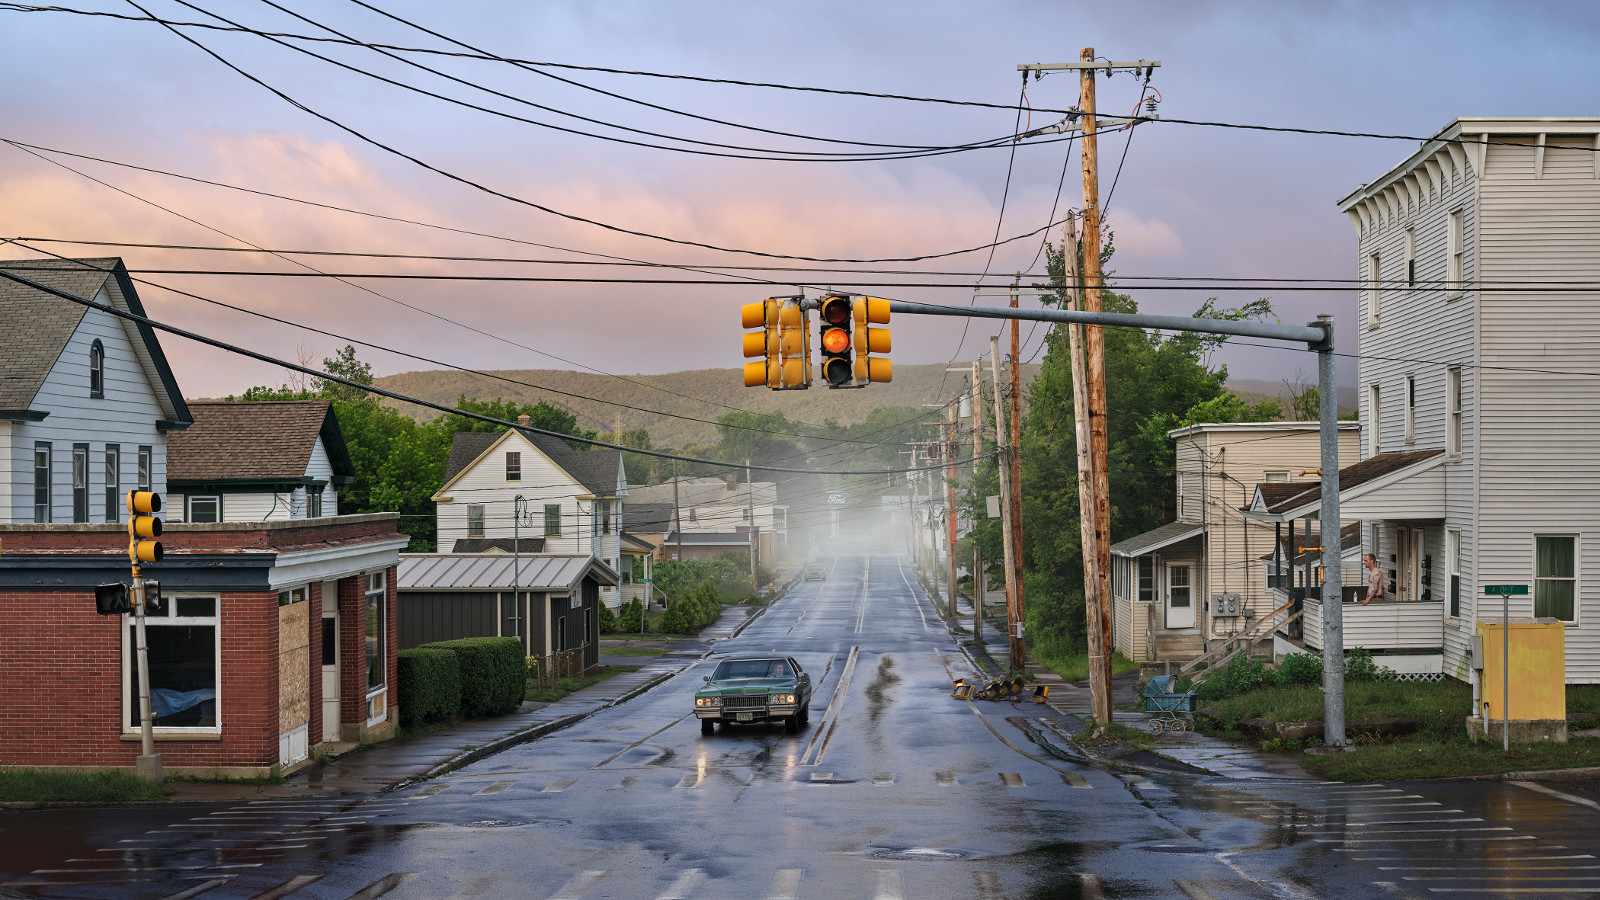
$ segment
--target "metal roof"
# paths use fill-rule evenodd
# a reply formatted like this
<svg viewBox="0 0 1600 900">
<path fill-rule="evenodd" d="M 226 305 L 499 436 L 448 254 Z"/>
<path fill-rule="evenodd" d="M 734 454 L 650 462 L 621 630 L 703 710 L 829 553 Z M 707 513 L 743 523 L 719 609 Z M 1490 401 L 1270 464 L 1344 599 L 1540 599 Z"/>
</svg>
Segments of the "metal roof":
<svg viewBox="0 0 1600 900">
<path fill-rule="evenodd" d="M 522 554 L 519 563 L 514 556 L 501 552 L 477 554 L 400 554 L 398 569 L 398 588 L 404 590 L 511 590 L 514 581 L 520 589 L 538 591 L 576 591 L 585 576 L 592 576 L 599 585 L 612 586 L 618 584 L 618 576 L 607 564 L 591 555 Z"/>
</svg>

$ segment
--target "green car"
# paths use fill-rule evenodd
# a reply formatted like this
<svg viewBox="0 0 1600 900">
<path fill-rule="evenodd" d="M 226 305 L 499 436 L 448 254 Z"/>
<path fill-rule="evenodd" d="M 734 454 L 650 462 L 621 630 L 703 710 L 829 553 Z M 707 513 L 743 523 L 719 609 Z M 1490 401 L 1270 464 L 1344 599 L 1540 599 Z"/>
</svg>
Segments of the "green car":
<svg viewBox="0 0 1600 900">
<path fill-rule="evenodd" d="M 812 688 L 810 679 L 790 657 L 763 656 L 728 659 L 721 662 L 710 676 L 705 676 L 706 685 L 695 695 L 695 714 L 700 719 L 702 734 L 711 735 L 718 720 L 725 724 L 782 721 L 786 730 L 791 732 L 808 723 Z"/>
</svg>

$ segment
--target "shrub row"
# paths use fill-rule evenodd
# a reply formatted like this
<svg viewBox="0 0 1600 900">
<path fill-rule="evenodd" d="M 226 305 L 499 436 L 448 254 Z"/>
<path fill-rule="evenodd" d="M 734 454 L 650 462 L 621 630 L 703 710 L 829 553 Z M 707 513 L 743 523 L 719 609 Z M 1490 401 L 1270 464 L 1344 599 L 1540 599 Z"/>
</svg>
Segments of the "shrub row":
<svg viewBox="0 0 1600 900">
<path fill-rule="evenodd" d="M 696 633 L 716 620 L 723 611 L 716 586 L 709 579 L 702 582 L 670 606 L 663 617 L 661 627 L 664 632 L 687 634 Z"/>
<path fill-rule="evenodd" d="M 518 708 L 526 688 L 526 666 L 521 642 L 515 637 L 481 637 L 431 643 L 399 654 L 399 686 L 403 725 L 409 727 L 459 714 L 468 719 L 507 714 Z"/>
<path fill-rule="evenodd" d="M 1196 692 L 1199 699 L 1211 701 L 1236 696 L 1258 688 L 1321 683 L 1323 673 L 1322 656 L 1307 653 L 1296 653 L 1286 656 L 1277 669 L 1270 668 L 1262 660 L 1236 656 L 1227 667 L 1208 673 Z M 1370 650 L 1356 647 L 1346 652 L 1345 677 L 1347 683 L 1391 681 L 1397 676 L 1394 671 L 1376 663 Z"/>
<path fill-rule="evenodd" d="M 602 604 L 599 614 L 599 628 L 602 634 L 623 633 L 636 633 L 642 630 L 641 621 L 643 614 L 643 606 L 640 600 L 634 599 L 621 607 L 620 614 L 614 614 Z"/>
</svg>

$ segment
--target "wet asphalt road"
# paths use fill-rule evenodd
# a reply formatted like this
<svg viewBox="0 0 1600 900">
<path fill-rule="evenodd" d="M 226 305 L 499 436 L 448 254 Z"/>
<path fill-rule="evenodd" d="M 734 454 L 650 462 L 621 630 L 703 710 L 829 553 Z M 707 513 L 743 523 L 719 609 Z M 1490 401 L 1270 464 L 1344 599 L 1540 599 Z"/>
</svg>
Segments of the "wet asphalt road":
<svg viewBox="0 0 1600 900">
<path fill-rule="evenodd" d="M 106 811 L 0 812 L 0 888 L 14 896 L 94 898 L 467 898 L 714 900 L 1141 898 L 1600 896 L 1600 788 L 1587 784 L 1524 785 L 1497 783 L 1350 785 L 1166 775 L 1117 775 L 1051 754 L 1028 738 L 1049 725 L 1050 710 L 1031 704 L 967 704 L 948 698 L 950 677 L 969 673 L 957 646 L 912 582 L 902 559 L 888 551 L 837 555 L 827 582 L 804 582 L 703 664 L 630 702 L 431 782 L 376 797 L 267 799 L 249 803 Z M 775 651 L 795 657 L 817 684 L 810 727 L 792 735 L 775 726 L 738 727 L 703 738 L 692 714 L 692 693 L 720 656 Z"/>
</svg>

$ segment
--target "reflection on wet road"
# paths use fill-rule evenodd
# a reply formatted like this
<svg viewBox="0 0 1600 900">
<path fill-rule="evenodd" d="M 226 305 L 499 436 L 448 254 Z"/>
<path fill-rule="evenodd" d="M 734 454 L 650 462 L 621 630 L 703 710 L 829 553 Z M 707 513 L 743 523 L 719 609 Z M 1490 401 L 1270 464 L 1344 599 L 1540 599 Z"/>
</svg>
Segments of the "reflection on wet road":
<svg viewBox="0 0 1600 900">
<path fill-rule="evenodd" d="M 1600 790 L 1500 783 L 1367 785 L 1110 772 L 1083 764 L 1052 740 L 1055 713 L 1031 702 L 971 704 L 949 698 L 950 677 L 974 674 L 895 553 L 838 554 L 823 582 L 804 582 L 696 668 L 623 705 L 440 778 L 387 795 L 105 811 L 0 812 L 0 891 L 13 896 L 80 898 L 469 898 L 719 900 L 1155 898 L 1588 897 L 1600 893 L 1595 822 Z M 772 725 L 733 726 L 704 737 L 690 711 L 700 676 L 725 655 L 775 652 L 794 657 L 815 680 L 811 725 L 791 735 Z"/>
</svg>

